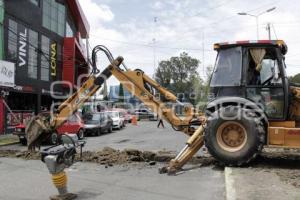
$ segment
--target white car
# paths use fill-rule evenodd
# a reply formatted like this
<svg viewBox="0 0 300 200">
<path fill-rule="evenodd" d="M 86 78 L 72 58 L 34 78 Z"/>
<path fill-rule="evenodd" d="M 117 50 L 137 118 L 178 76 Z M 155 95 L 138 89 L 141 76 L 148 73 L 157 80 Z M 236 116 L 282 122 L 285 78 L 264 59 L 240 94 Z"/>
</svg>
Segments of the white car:
<svg viewBox="0 0 300 200">
<path fill-rule="evenodd" d="M 125 120 L 124 116 L 122 116 L 121 112 L 117 111 L 108 111 L 109 116 L 110 116 L 113 121 L 113 128 L 116 128 L 120 130 L 121 129 L 124 127 L 125 127 Z"/>
</svg>

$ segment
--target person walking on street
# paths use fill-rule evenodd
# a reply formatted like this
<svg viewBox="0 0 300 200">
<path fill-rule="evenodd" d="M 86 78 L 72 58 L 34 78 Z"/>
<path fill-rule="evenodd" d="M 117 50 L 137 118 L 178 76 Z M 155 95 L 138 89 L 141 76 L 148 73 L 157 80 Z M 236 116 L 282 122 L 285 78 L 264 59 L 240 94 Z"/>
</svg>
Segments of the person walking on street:
<svg viewBox="0 0 300 200">
<path fill-rule="evenodd" d="M 157 126 L 159 129 L 160 125 L 162 125 L 163 128 L 165 128 L 164 125 L 162 118 L 159 118 L 159 122 Z"/>
</svg>

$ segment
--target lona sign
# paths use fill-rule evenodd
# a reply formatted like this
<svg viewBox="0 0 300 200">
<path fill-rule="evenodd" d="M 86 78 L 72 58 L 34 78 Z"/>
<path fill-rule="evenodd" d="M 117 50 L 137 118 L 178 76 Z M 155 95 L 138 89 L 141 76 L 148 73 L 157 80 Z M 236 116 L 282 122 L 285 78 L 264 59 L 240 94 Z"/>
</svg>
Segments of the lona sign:
<svg viewBox="0 0 300 200">
<path fill-rule="evenodd" d="M 56 67 L 57 69 L 56 56 L 57 52 L 56 45 L 57 47 L 56 43 L 52 43 L 51 46 L 51 76 L 54 76 L 55 78 L 56 74 Z"/>
</svg>

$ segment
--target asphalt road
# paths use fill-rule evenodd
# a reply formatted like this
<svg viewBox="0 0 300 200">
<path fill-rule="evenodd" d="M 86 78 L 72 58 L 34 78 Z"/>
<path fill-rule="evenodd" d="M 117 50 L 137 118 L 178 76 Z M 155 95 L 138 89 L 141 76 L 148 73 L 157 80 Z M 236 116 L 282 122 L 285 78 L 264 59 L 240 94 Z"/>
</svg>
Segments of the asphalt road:
<svg viewBox="0 0 300 200">
<path fill-rule="evenodd" d="M 164 150 L 179 152 L 184 146 L 188 138 L 184 133 L 173 130 L 170 125 L 165 122 L 165 128 L 157 128 L 158 121 L 139 121 L 137 127 L 129 124 L 122 130 L 115 130 L 110 134 L 104 134 L 100 136 L 93 136 L 85 138 L 87 143 L 84 150 L 89 150 L 93 151 L 101 149 L 108 146 L 117 149 L 122 150 L 127 148 L 131 148 L 141 150 L 157 151 Z M 26 150 L 26 147 L 19 144 L 1 147 L 0 146 L 0 150 L 3 149 Z"/>
<path fill-rule="evenodd" d="M 219 200 L 225 198 L 224 177 L 223 172 L 212 167 L 195 168 L 176 176 L 170 176 L 158 174 L 157 169 L 160 166 L 146 166 L 142 164 L 119 166 L 115 166 L 108 168 L 95 164 L 89 163 L 77 163 L 67 170 L 69 181 L 69 191 L 78 194 L 78 200 L 95 200 L 99 199 L 108 200 L 108 199 L 117 200 L 177 200 Z M 35 200 L 48 199 L 49 196 L 58 193 L 52 184 L 48 171 L 44 164 L 40 161 L 5 158 L 0 158 L 0 200 Z"/>
</svg>

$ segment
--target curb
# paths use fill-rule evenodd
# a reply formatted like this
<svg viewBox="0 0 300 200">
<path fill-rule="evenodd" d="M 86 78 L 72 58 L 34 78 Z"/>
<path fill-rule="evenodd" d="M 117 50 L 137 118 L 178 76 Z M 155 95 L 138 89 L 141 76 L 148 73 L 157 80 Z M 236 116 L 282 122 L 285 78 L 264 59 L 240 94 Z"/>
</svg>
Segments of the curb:
<svg viewBox="0 0 300 200">
<path fill-rule="evenodd" d="M 14 142 L 4 144 L 0 144 L 0 147 L 12 145 L 17 144 L 20 142 L 18 141 Z"/>
<path fill-rule="evenodd" d="M 225 199 L 228 200 L 236 200 L 236 192 L 234 186 L 234 179 L 232 175 L 232 168 L 228 167 L 225 167 L 224 176 L 225 174 Z"/>
</svg>

